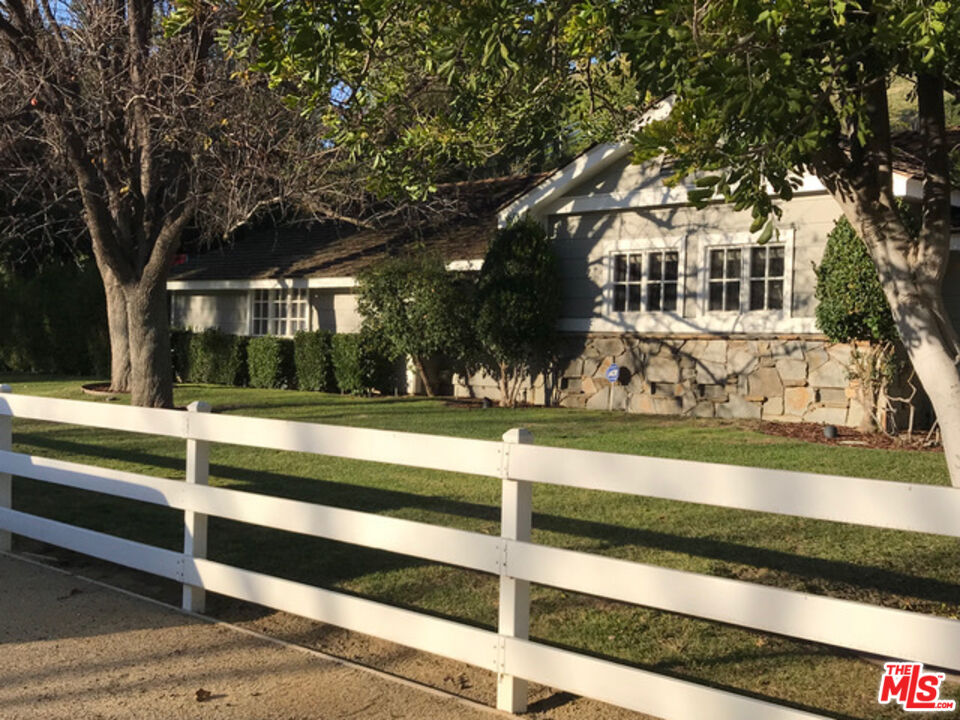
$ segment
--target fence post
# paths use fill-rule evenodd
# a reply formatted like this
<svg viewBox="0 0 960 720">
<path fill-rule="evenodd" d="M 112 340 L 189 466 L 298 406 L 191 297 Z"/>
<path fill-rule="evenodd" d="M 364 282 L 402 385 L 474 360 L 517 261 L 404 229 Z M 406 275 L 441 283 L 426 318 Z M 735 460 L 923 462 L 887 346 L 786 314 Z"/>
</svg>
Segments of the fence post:
<svg viewBox="0 0 960 720">
<path fill-rule="evenodd" d="M 184 555 L 188 557 L 205 558 L 207 553 L 207 515 L 188 510 L 184 510 Z M 186 482 L 207 485 L 209 478 L 209 442 L 188 439 L 186 453 Z M 182 606 L 184 610 L 202 613 L 205 609 L 205 591 L 200 587 L 184 584 L 183 591 Z M 207 402 L 197 401 L 188 405 L 187 411 L 191 413 L 210 413 L 211 407 Z"/>
<path fill-rule="evenodd" d="M 0 450 L 7 451 L 12 451 L 12 417 L 8 415 L 0 415 Z M 0 507 L 12 509 L 12 479 L 10 474 L 0 472 Z M 12 536 L 10 532 L 0 531 L 0 551 L 10 552 L 12 548 Z M 11 393 L 13 389 L 8 385 L 0 383 L 0 394 Z"/>
<path fill-rule="evenodd" d="M 501 537 L 505 540 L 529 541 L 531 537 L 532 519 L 532 483 L 514 480 L 509 477 L 509 457 L 512 444 L 533 444 L 533 435 L 528 429 L 510 429 L 503 435 L 501 529 Z M 527 639 L 529 635 L 530 582 L 509 577 L 506 543 L 504 543 L 501 559 L 498 632 L 502 636 Z M 511 713 L 520 713 L 526 711 L 528 694 L 526 680 L 498 672 L 497 708 Z M 500 664 L 498 670 L 502 670 L 503 644 L 501 639 Z"/>
</svg>

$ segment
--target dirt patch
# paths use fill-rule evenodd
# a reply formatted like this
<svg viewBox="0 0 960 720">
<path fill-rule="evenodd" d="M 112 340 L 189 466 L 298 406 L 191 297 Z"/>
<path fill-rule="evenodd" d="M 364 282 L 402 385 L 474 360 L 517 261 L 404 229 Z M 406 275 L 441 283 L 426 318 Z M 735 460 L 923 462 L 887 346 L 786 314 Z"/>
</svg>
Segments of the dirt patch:
<svg viewBox="0 0 960 720">
<path fill-rule="evenodd" d="M 759 431 L 769 435 L 840 447 L 863 447 L 873 449 L 906 450 L 942 452 L 942 446 L 927 441 L 925 433 L 915 434 L 911 436 L 904 435 L 892 436 L 881 433 L 864 433 L 852 428 L 838 427 L 836 438 L 825 437 L 823 425 L 810 423 L 783 423 L 761 422 L 758 427 Z"/>
<path fill-rule="evenodd" d="M 415 650 L 370 636 L 211 593 L 208 597 L 207 615 L 230 624 L 367 667 L 492 708 L 496 701 L 496 675 L 492 672 L 450 659 Z M 33 560 L 175 606 L 179 604 L 181 589 L 177 583 L 42 543 L 16 538 L 19 551 Z M 533 720 L 655 720 L 649 716 L 531 683 L 529 697 L 529 712 L 522 717 Z M 201 707 L 194 696 L 199 685 L 183 687 L 185 708 Z M 312 715 L 290 714 L 289 718 L 319 720 L 342 716 L 323 713 Z M 412 709 L 410 714 L 398 714 L 391 717 L 425 720 L 431 716 Z M 436 717 L 474 718 L 456 707 L 454 712 Z M 61 715 L 26 715 L 22 720 L 50 720 Z M 148 713 L 137 716 L 142 718 L 194 717 L 190 715 L 155 715 Z M 286 686 L 291 697 L 296 698 L 299 691 L 296 682 Z M 72 586 L 68 584 L 57 591 L 57 597 L 68 594 Z M 355 717 L 378 718 L 382 715 L 361 712 Z M 218 693 L 218 687 L 208 682 L 203 688 Z M 246 716 L 230 714 L 231 718 L 247 720 Z M 105 712 L 103 718 L 113 720 L 116 716 Z M 490 717 L 511 717 L 500 713 L 491 713 Z M 273 720 L 274 715 L 264 714 L 262 720 Z M 78 717 L 98 717 L 81 713 Z M 0 661 L 0 677 L 4 671 Z"/>
<path fill-rule="evenodd" d="M 128 394 L 130 393 L 120 393 L 111 390 L 110 382 L 100 382 L 98 383 L 89 383 L 81 386 L 81 391 L 85 394 L 98 397 L 113 398 Z"/>
<path fill-rule="evenodd" d="M 237 720 L 322 720 L 340 718 L 431 720 L 492 720 L 496 713 L 276 643 L 202 620 L 66 575 L 0 555 L 0 678 L 0 703 L 4 720 L 73 720 L 77 718 L 167 720 L 202 720 L 216 717 Z"/>
</svg>

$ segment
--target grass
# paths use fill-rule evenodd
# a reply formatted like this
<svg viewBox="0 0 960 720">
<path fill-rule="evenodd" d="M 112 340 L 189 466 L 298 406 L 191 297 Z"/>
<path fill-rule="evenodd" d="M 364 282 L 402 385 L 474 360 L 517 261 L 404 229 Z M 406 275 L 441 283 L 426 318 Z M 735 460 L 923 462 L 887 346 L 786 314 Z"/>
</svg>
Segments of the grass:
<svg viewBox="0 0 960 720">
<path fill-rule="evenodd" d="M 945 538 L 550 486 L 534 487 L 534 538 L 536 542 L 753 582 L 953 617 L 960 611 L 960 560 L 955 541 Z M 818 445 L 762 434 L 752 424 L 534 408 L 514 410 L 452 408 L 440 400 L 394 398 L 366 399 L 284 391 L 188 386 L 177 389 L 176 403 L 208 400 L 218 412 L 306 421 L 494 439 L 513 426 L 529 427 L 539 444 L 924 483 L 948 484 L 942 454 Z M 532 635 L 538 639 L 687 678 L 784 701 L 841 718 L 899 717 L 899 709 L 876 705 L 879 667 L 834 649 L 536 586 L 532 595 Z M 300 454 L 218 445 L 211 450 L 212 484 L 490 533 L 499 532 L 498 480 Z M 211 518 L 210 555 L 215 560 L 357 594 L 488 627 L 496 624 L 497 581 L 490 576 L 385 553 Z M 184 446 L 178 440 L 15 420 L 15 450 L 173 478 L 183 478 Z M 181 515 L 162 509 L 18 479 L 15 486 L 15 507 L 83 526 L 175 549 L 182 538 Z M 81 399 L 78 379 L 0 377 L 19 393 Z"/>
</svg>

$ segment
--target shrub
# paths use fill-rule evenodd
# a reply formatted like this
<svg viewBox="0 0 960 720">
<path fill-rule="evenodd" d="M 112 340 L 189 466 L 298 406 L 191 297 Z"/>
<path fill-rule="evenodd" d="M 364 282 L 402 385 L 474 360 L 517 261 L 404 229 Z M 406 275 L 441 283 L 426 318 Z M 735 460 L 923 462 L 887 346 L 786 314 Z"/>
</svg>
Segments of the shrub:
<svg viewBox="0 0 960 720">
<path fill-rule="evenodd" d="M 17 372 L 32 372 L 106 375 L 109 367 L 109 351 L 104 291 L 98 272 L 91 262 L 81 269 L 71 265 L 51 265 L 28 277 L 0 273 L 0 365 Z"/>
<path fill-rule="evenodd" d="M 491 244 L 478 279 L 476 291 L 475 326 L 476 337 L 481 349 L 480 363 L 487 372 L 498 379 L 502 405 L 511 406 L 515 404 L 519 389 L 525 379 L 548 368 L 554 357 L 558 337 L 557 328 L 561 299 L 558 265 L 551 242 L 541 226 L 532 220 L 524 219 L 499 230 Z"/>
<path fill-rule="evenodd" d="M 393 357 L 411 357 L 428 395 L 435 395 L 431 380 L 424 367 L 424 360 L 441 354 L 458 358 L 467 345 L 470 323 L 465 291 L 457 273 L 448 271 L 440 256 L 419 253 L 386 259 L 361 272 L 358 278 L 358 309 L 364 319 L 364 326 L 381 334 L 387 343 Z"/>
<path fill-rule="evenodd" d="M 189 349 L 187 357 L 188 382 L 243 386 L 247 381 L 247 338 L 225 334 L 218 330 L 210 328 L 190 336 Z"/>
<path fill-rule="evenodd" d="M 816 320 L 818 328 L 834 342 L 868 341 L 877 342 L 894 342 L 898 337 L 893 318 L 878 277 L 876 268 L 864 244 L 846 218 L 840 218 L 829 235 L 821 264 L 816 267 Z"/>
<path fill-rule="evenodd" d="M 271 336 L 261 336 L 250 339 L 247 352 L 250 386 L 258 388 L 278 388 L 289 389 L 295 387 L 295 381 L 293 368 L 294 350 L 294 344 L 292 340 Z"/>
<path fill-rule="evenodd" d="M 374 333 L 368 331 L 354 334 L 337 334 L 332 337 L 332 352 L 333 370 L 337 386 L 341 392 L 355 394 L 369 394 L 373 389 L 388 393 L 395 381 L 391 364 L 384 350 L 384 341 Z"/>
<path fill-rule="evenodd" d="M 854 348 L 848 372 L 851 378 L 858 380 L 858 399 L 864 410 L 861 430 L 871 430 L 882 413 L 878 411 L 886 396 L 886 389 L 900 369 L 895 357 L 895 348 L 899 336 L 890 308 L 883 291 L 875 265 L 861 239 L 846 218 L 840 218 L 830 232 L 821 265 L 815 267 L 816 277 L 815 297 L 819 301 L 815 311 L 817 327 L 833 342 L 848 342 L 869 341 L 871 346 L 865 350 Z M 914 230 L 914 224 L 908 210 L 901 206 L 901 213 L 908 228 Z"/>
<path fill-rule="evenodd" d="M 333 386 L 332 339 L 332 333 L 322 330 L 312 332 L 298 332 L 294 339 L 294 363 L 298 388 L 302 390 L 317 391 L 329 391 Z"/>
</svg>

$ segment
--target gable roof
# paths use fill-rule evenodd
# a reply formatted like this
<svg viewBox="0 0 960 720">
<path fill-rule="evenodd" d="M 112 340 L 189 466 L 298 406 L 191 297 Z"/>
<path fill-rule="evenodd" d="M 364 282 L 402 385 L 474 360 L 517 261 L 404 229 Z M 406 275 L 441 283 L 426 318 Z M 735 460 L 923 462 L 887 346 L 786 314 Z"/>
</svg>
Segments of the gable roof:
<svg viewBox="0 0 960 720">
<path fill-rule="evenodd" d="M 239 232 L 233 241 L 191 257 L 184 263 L 171 268 L 170 281 L 175 284 L 186 281 L 251 280 L 289 278 L 351 278 L 361 270 L 380 259 L 406 251 L 422 249 L 438 253 L 446 262 L 471 261 L 483 258 L 497 225 L 496 212 L 498 208 L 539 181 L 544 174 L 523 175 L 447 184 L 439 187 L 437 196 L 452 208 L 444 212 L 429 213 L 424 210 L 421 221 L 412 224 L 397 217 L 373 228 L 363 228 L 345 222 L 325 221 L 247 230 Z"/>
<path fill-rule="evenodd" d="M 502 208 L 499 214 L 499 223 L 503 225 L 528 213 L 536 215 L 547 206 L 565 195 L 576 186 L 585 183 L 632 152 L 631 142 L 597 144 L 583 152 L 567 165 L 550 174 L 525 193 Z M 923 174 L 922 151 L 922 138 L 917 131 L 903 131 L 893 135 L 893 166 L 895 178 L 894 189 L 897 195 L 919 196 Z M 638 127 L 669 115 L 674 102 L 672 97 L 662 101 L 646 113 L 638 123 Z M 675 191 L 666 191 L 661 194 L 661 201 L 653 200 L 647 205 L 686 203 L 686 189 L 680 188 Z M 801 192 L 827 192 L 815 175 L 805 175 L 802 179 Z M 947 130 L 948 142 L 954 148 L 960 147 L 960 126 Z M 621 209 L 632 206 L 631 199 L 623 199 L 607 209 Z M 960 206 L 960 192 L 954 190 L 953 206 Z"/>
<path fill-rule="evenodd" d="M 564 195 L 568 190 L 598 174 L 631 152 L 633 147 L 629 142 L 625 142 L 596 144 L 586 150 L 565 166 L 548 175 L 525 193 L 501 208 L 498 219 L 501 226 L 528 213 L 535 214 L 536 210 Z M 673 109 L 674 97 L 670 96 L 657 103 L 640 117 L 635 129 L 643 127 L 647 123 L 665 118 Z"/>
</svg>

